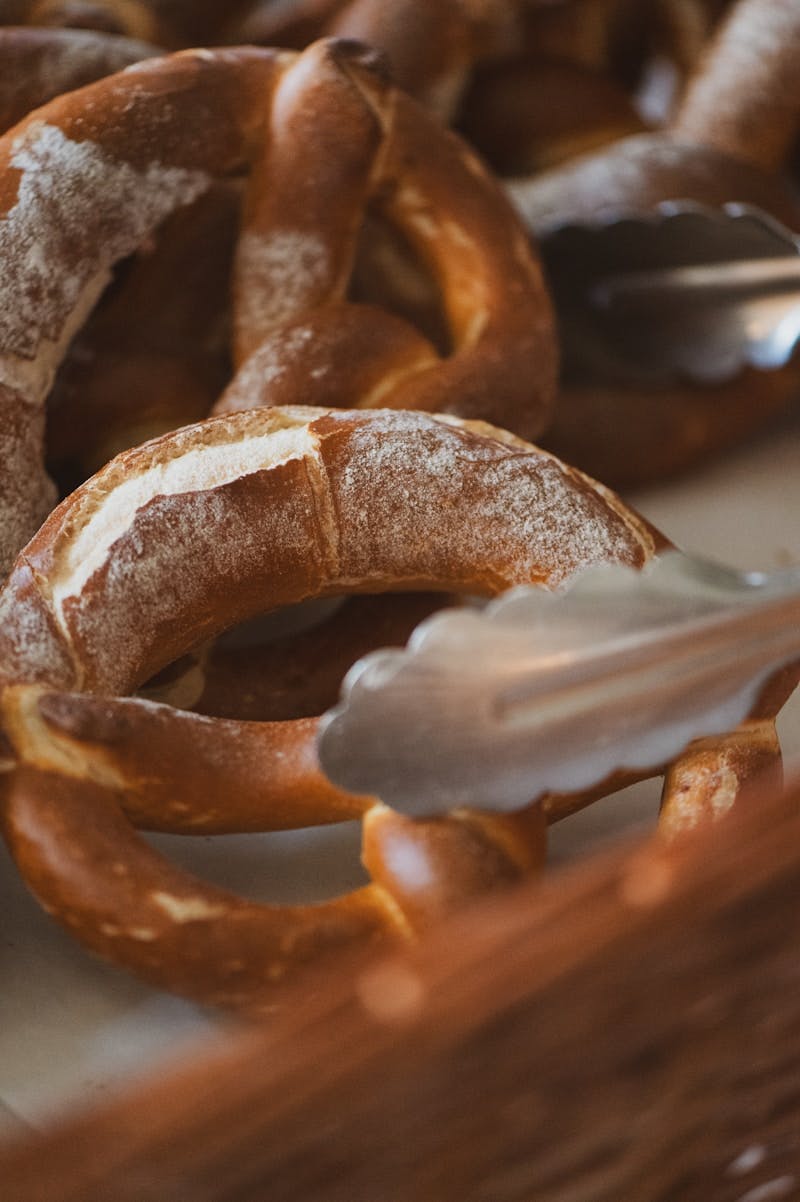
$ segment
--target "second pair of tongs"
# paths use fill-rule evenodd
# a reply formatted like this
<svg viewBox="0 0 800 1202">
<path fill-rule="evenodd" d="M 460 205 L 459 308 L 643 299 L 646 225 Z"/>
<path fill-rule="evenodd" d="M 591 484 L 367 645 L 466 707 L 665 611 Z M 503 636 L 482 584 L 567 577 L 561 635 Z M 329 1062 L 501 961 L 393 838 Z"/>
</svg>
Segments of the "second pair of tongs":
<svg viewBox="0 0 800 1202">
<path fill-rule="evenodd" d="M 746 366 L 767 370 L 784 366 L 796 351 L 800 337 L 800 239 L 766 213 L 747 205 L 729 204 L 716 210 L 687 202 L 669 202 L 650 215 L 630 216 L 583 226 L 569 225 L 553 232 L 543 243 L 543 253 L 558 309 L 566 359 L 569 364 L 575 342 L 591 330 L 618 359 L 654 382 L 673 376 L 714 385 L 732 377 Z"/>
<path fill-rule="evenodd" d="M 434 814 L 462 804 L 510 811 L 545 793 L 578 791 L 599 783 L 617 769 L 655 768 L 669 761 L 695 737 L 730 730 L 749 714 L 763 685 L 775 669 L 800 659 L 800 570 L 743 573 L 672 551 L 639 573 L 623 567 L 590 568 L 557 594 L 530 587 L 515 589 L 483 609 L 463 608 L 439 612 L 418 627 L 405 650 L 383 650 L 366 656 L 353 667 L 344 682 L 341 703 L 324 718 L 319 749 L 323 768 L 337 784 L 355 792 L 375 794 L 409 815 Z"/>
<path fill-rule="evenodd" d="M 689 79 L 669 123 L 663 129 L 630 137 L 535 177 L 509 183 L 511 198 L 542 247 L 558 306 L 566 371 L 578 382 L 656 382 L 668 377 L 707 383 L 723 382 L 748 364 L 761 369 L 781 367 L 795 351 L 800 325 L 800 272 L 795 235 L 772 220 L 773 215 L 800 230 L 797 201 L 786 170 L 800 131 L 800 4 L 795 0 L 735 0 L 726 10 Z"/>
</svg>

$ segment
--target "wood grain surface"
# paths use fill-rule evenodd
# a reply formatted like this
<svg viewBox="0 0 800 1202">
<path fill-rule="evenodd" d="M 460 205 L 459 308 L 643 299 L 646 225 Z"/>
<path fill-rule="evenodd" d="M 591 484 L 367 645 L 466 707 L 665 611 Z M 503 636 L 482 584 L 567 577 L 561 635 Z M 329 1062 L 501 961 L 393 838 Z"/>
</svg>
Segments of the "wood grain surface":
<svg viewBox="0 0 800 1202">
<path fill-rule="evenodd" d="M 48 1134 L 9 1147 L 0 1158 L 2 1197 L 9 1202 L 423 1202 L 763 1202 L 800 1197 L 800 955 L 800 829 L 796 791 L 672 846 L 643 841 L 577 865 L 540 887 L 527 886 L 486 903 L 439 929 L 413 957 L 352 962 L 292 993 L 269 1023 L 200 1049 L 193 1060 L 93 1113 L 69 1119 Z"/>
</svg>

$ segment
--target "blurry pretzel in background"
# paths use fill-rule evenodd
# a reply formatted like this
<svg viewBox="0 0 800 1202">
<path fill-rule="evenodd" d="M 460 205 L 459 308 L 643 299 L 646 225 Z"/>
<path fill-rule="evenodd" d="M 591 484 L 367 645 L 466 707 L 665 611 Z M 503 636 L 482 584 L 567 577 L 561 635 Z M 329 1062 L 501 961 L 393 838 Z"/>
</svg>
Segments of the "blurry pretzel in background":
<svg viewBox="0 0 800 1202">
<path fill-rule="evenodd" d="M 653 212 L 662 201 L 688 200 L 713 206 L 734 202 L 756 205 L 794 230 L 800 229 L 800 207 L 781 169 L 800 131 L 800 7 L 780 0 L 739 0 L 719 29 L 691 82 L 668 131 L 626 139 L 600 152 L 512 186 L 516 205 L 534 234 L 540 236 L 567 224 L 591 225 L 611 216 Z M 730 382 L 715 386 L 696 386 L 679 381 L 661 386 L 640 379 L 606 347 L 598 347 L 588 335 L 566 372 L 547 443 L 556 453 L 617 486 L 640 485 L 689 465 L 706 454 L 745 437 L 798 395 L 800 368 L 796 362 L 777 372 L 744 371 Z"/>
<path fill-rule="evenodd" d="M 725 0 L 562 0 L 553 4 L 524 0 L 444 0 L 434 4 L 421 0 L 303 0 L 287 4 L 266 0 L 251 6 L 240 22 L 232 22 L 226 32 L 228 40 L 300 48 L 323 34 L 353 38 L 375 46 L 387 55 L 393 79 L 445 121 L 456 125 L 501 174 L 526 174 L 644 128 L 632 98 L 652 57 L 671 62 L 682 77 L 693 67 Z"/>
<path fill-rule="evenodd" d="M 108 282 L 113 265 L 142 246 L 165 219 L 207 192 L 214 180 L 254 167 L 239 265 L 236 327 L 239 356 L 255 353 L 270 361 L 277 396 L 286 373 L 330 404 L 428 406 L 492 419 L 530 435 L 544 427 L 552 399 L 556 360 L 551 311 L 538 267 L 505 199 L 467 150 L 365 65 L 363 47 L 328 42 L 297 55 L 254 49 L 191 52 L 153 61 L 54 100 L 0 140 L 0 188 L 5 198 L 0 230 L 4 317 L 0 318 L 0 433 L 7 464 L 0 504 L 6 564 L 52 505 L 53 492 L 41 466 L 45 400 L 58 364 Z M 373 198 L 427 260 L 442 289 L 453 348 L 445 357 L 400 318 L 348 302 L 346 292 L 363 204 Z M 298 160 L 296 137 L 302 129 L 311 145 L 332 155 L 313 164 L 318 191 L 309 187 L 308 171 Z M 362 347 L 364 364 L 344 386 L 329 369 Z M 300 353 L 310 333 L 316 338 L 313 364 Z M 320 226 L 310 229 L 306 200 L 315 207 Z"/>
<path fill-rule="evenodd" d="M 7 28 L 0 27 L 0 134 L 21 120 L 31 111 L 64 92 L 70 91 L 100 79 L 144 58 L 156 56 L 161 52 L 158 47 L 131 39 L 101 34 L 86 30 Z"/>
<path fill-rule="evenodd" d="M 246 0 L 229 0 L 223 5 L 216 0 L 0 0 L 0 25 L 26 25 L 93 30 L 153 42 L 166 49 L 180 49 L 219 41 L 225 24 L 244 8 Z"/>
</svg>

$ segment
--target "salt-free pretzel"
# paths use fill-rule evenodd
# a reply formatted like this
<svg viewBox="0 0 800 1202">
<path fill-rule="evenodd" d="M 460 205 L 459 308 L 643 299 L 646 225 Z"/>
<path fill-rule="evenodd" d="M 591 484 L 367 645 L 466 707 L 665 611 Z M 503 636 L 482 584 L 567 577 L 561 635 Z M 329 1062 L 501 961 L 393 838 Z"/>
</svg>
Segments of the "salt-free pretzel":
<svg viewBox="0 0 800 1202">
<path fill-rule="evenodd" d="M 607 490 L 504 431 L 448 417 L 398 411 L 323 411 L 288 407 L 239 413 L 189 427 L 122 454 L 58 507 L 22 553 L 0 597 L 0 701 L 9 749 L 3 808 L 6 838 L 22 873 L 41 902 L 88 946 L 168 988 L 220 1004 L 257 1005 L 271 982 L 297 971 L 306 960 L 355 940 L 404 937 L 490 884 L 510 879 L 541 861 L 544 817 L 537 807 L 510 817 L 466 813 L 419 825 L 333 788 L 315 766 L 315 720 L 267 724 L 220 721 L 121 696 L 205 637 L 258 612 L 313 596 L 419 588 L 491 594 L 522 581 L 553 588 L 584 565 L 607 561 L 642 566 L 662 540 Z M 374 882 L 349 897 L 315 907 L 275 908 L 253 905 L 176 870 L 138 839 L 124 813 L 140 826 L 199 832 L 278 828 L 364 815 L 366 863 Z"/>
<path fill-rule="evenodd" d="M 261 226 L 269 201 L 256 210 L 256 225 L 244 244 L 259 254 L 244 275 L 257 276 L 268 264 L 290 313 L 298 303 L 322 305 L 328 299 L 349 349 L 361 342 L 375 367 L 383 360 L 387 378 L 366 396 L 337 398 L 340 403 L 410 404 L 409 353 L 420 375 L 418 404 L 433 405 L 436 391 L 443 406 L 485 415 L 529 433 L 545 423 L 556 369 L 550 309 L 538 267 L 498 191 L 469 153 L 403 96 L 372 77 L 361 47 L 325 42 L 298 56 L 256 49 L 195 51 L 146 62 L 53 101 L 0 139 L 0 260 L 3 264 L 0 327 L 0 444 L 6 465 L 0 498 L 1 559 L 5 567 L 53 503 L 53 491 L 41 466 L 45 398 L 67 346 L 105 287 L 113 264 L 137 249 L 169 215 L 207 191 L 214 177 L 260 165 L 264 185 L 282 195 L 287 207 L 272 210 L 276 224 L 270 233 Z M 338 158 L 313 165 L 321 186 L 349 182 L 359 197 L 377 156 L 384 158 L 387 195 L 380 200 L 406 229 L 414 229 L 443 286 L 456 348 L 445 360 L 402 322 L 367 307 L 356 311 L 344 300 L 345 266 L 356 236 L 351 228 L 342 229 L 343 247 L 331 240 L 338 220 L 358 212 L 351 191 L 333 197 L 310 241 L 305 209 L 309 171 L 297 167 L 297 149 L 282 118 L 286 109 L 306 127 L 314 145 L 335 143 Z M 250 328 L 263 327 L 270 310 L 249 302 Z M 291 105 L 294 90 L 304 91 L 307 104 L 300 112 Z M 444 386 L 465 376 L 464 397 Z M 344 274 L 331 285 L 330 266 L 335 260 Z M 318 109 L 313 109 L 314 74 L 319 72 Z M 277 146 L 293 161 L 280 168 Z M 354 333 L 355 317 L 363 317 L 363 331 Z M 435 368 L 444 374 L 437 389 Z"/>
</svg>

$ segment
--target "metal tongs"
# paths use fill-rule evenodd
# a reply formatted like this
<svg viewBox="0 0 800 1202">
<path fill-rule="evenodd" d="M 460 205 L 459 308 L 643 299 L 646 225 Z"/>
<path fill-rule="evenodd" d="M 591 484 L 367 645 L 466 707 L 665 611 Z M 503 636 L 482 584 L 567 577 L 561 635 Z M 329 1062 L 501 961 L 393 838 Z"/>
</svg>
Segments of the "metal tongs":
<svg viewBox="0 0 800 1202">
<path fill-rule="evenodd" d="M 334 782 L 352 791 L 376 795 L 409 815 L 428 815 L 464 804 L 509 811 L 544 793 L 577 791 L 598 783 L 616 769 L 656 768 L 680 752 L 693 738 L 729 730 L 747 716 L 770 673 L 800 657 L 800 569 L 770 573 L 737 571 L 672 551 L 641 571 L 606 566 L 589 569 L 556 594 L 531 587 L 516 588 L 485 607 L 443 610 L 417 627 L 405 649 L 373 652 L 354 665 L 343 683 L 341 702 L 323 718 L 319 747 L 322 767 Z"/>
<path fill-rule="evenodd" d="M 543 243 L 542 252 L 556 303 L 567 371 L 585 357 L 586 344 L 602 347 L 621 366 L 654 383 L 675 377 L 706 384 L 722 383 L 748 365 L 765 371 L 787 364 L 800 341 L 800 238 L 760 209 L 732 203 L 716 210 L 687 202 L 662 203 L 654 213 L 618 217 L 592 225 L 567 225 L 550 233 Z"/>
</svg>

